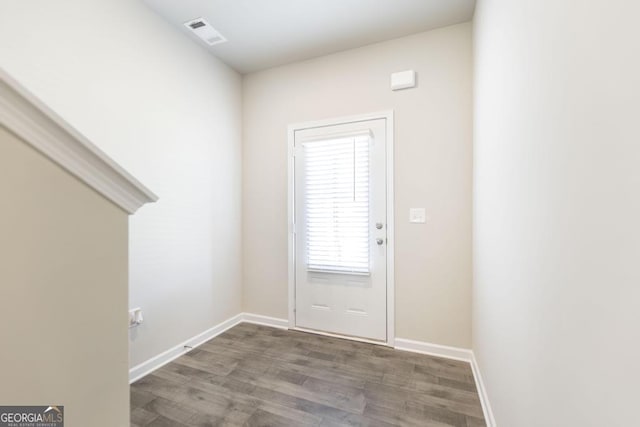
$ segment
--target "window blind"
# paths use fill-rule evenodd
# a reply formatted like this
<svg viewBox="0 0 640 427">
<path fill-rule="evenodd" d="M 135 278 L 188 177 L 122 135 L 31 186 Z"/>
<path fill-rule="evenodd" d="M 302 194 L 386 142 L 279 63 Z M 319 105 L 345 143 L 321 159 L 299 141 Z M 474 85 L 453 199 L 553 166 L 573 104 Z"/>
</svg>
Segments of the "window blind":
<svg viewBox="0 0 640 427">
<path fill-rule="evenodd" d="M 344 273 L 366 274 L 370 272 L 369 248 L 369 202 L 370 190 L 369 163 L 371 139 L 367 134 L 359 136 L 309 142 L 303 144 L 304 158 L 305 211 L 307 246 L 307 265 L 309 270 Z"/>
</svg>

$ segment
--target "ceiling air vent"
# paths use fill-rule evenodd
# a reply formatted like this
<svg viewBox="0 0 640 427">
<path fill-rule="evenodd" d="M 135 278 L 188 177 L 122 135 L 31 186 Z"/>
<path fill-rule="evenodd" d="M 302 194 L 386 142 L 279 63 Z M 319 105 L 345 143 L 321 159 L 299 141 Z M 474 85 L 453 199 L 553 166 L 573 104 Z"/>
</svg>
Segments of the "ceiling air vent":
<svg viewBox="0 0 640 427">
<path fill-rule="evenodd" d="M 214 45 L 226 42 L 228 40 L 224 37 L 208 23 L 204 18 L 198 18 L 184 23 L 185 26 L 201 39 L 209 45 L 213 46 Z"/>
</svg>

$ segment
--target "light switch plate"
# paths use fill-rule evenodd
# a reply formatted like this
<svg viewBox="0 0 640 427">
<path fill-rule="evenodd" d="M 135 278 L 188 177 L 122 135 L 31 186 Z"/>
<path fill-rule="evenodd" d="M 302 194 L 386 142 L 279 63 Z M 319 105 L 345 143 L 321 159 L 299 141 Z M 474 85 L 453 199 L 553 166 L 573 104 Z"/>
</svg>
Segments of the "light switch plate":
<svg viewBox="0 0 640 427">
<path fill-rule="evenodd" d="M 409 217 L 409 222 L 412 223 L 425 223 L 426 221 L 426 212 L 425 208 L 410 208 Z"/>
</svg>

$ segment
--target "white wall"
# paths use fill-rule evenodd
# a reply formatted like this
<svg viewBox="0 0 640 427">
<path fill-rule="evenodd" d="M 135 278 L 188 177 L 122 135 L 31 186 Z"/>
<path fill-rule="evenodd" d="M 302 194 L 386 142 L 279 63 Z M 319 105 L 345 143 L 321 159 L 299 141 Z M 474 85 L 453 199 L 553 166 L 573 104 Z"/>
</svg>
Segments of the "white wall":
<svg viewBox="0 0 640 427">
<path fill-rule="evenodd" d="M 135 365 L 240 312 L 241 308 L 241 77 L 163 21 L 139 1 L 117 0 L 82 0 L 46 1 L 0 2 L 0 65 L 157 194 L 161 201 L 143 208 L 130 221 L 130 307 L 142 306 L 146 322 L 131 333 L 131 365 Z"/>
<path fill-rule="evenodd" d="M 517 1 L 509 0 L 479 0 L 475 18 L 474 267 L 473 344 L 499 426 L 637 426 L 640 345 L 640 129 L 638 125 L 640 94 L 640 31 L 637 23 L 640 3 L 622 0 L 577 2 L 566 0 Z"/>
<path fill-rule="evenodd" d="M 471 110 L 471 61 L 471 25 L 467 23 L 246 75 L 244 79 L 243 192 L 244 309 L 249 312 L 287 319 L 287 126 L 292 123 L 388 110 L 395 110 L 396 318 L 396 336 L 446 345 L 471 347 L 470 309 L 471 299 Z M 417 70 L 419 83 L 416 89 L 392 92 L 389 87 L 390 73 L 408 69 Z M 425 207 L 432 220 L 425 224 L 409 224 L 409 207 Z"/>
</svg>

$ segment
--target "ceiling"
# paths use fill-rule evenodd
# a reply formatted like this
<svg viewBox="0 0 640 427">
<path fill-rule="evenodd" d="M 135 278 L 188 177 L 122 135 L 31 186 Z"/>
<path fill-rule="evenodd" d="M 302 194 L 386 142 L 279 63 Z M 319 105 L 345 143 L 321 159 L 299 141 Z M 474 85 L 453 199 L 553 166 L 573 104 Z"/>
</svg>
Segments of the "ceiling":
<svg viewBox="0 0 640 427">
<path fill-rule="evenodd" d="M 472 18 L 475 0 L 179 0 L 143 0 L 153 9 L 179 30 L 233 68 L 242 73 L 248 73 L 288 63 L 307 59 L 361 46 L 467 21 Z M 200 17 L 204 18 L 229 41 L 212 47 L 208 46 L 189 31 L 182 23 Z"/>
</svg>

